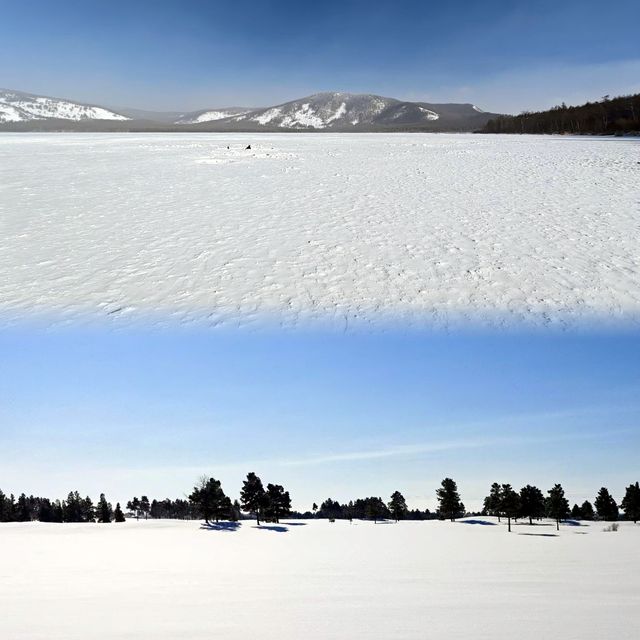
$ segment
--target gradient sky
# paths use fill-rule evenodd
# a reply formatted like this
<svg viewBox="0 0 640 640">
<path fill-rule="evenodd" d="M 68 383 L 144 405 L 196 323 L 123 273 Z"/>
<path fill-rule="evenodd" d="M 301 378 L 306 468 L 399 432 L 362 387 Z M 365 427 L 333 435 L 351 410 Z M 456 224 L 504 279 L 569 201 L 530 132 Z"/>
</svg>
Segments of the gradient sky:
<svg viewBox="0 0 640 640">
<path fill-rule="evenodd" d="M 185 0 L 159 0 L 154 3 L 114 1 L 106 3 L 37 0 L 29 2 L 3 2 L 0 23 L 0 86 L 114 106 L 182 110 L 235 105 L 266 106 L 320 91 L 370 92 L 402 98 L 438 102 L 472 102 L 487 110 L 509 112 L 552 106 L 564 101 L 570 104 L 640 90 L 640 47 L 637 27 L 640 22 L 640 4 L 635 0 L 620 0 L 610 7 L 594 0 L 536 1 L 490 0 L 449 3 L 408 0 L 378 4 L 363 0 L 314 3 L 259 0 L 239 3 Z"/>
<path fill-rule="evenodd" d="M 419 334 L 342 335 L 302 333 L 256 334 L 242 332 L 106 332 L 80 329 L 43 331 L 24 328 L 0 332 L 0 447 L 2 454 L 0 489 L 62 497 L 75 488 L 96 497 L 103 490 L 114 501 L 142 494 L 157 498 L 183 496 L 201 474 L 215 475 L 231 495 L 236 496 L 246 471 L 254 470 L 266 481 L 282 483 L 291 491 L 295 507 L 305 509 L 329 496 L 342 500 L 372 494 L 386 497 L 400 489 L 413 506 L 434 508 L 434 490 L 444 475 L 456 478 L 468 508 L 478 508 L 490 482 L 535 483 L 545 490 L 562 481 L 571 501 L 592 500 L 598 488 L 606 484 L 620 501 L 625 486 L 638 479 L 640 443 L 640 341 L 637 334 L 599 335 Z"/>
</svg>

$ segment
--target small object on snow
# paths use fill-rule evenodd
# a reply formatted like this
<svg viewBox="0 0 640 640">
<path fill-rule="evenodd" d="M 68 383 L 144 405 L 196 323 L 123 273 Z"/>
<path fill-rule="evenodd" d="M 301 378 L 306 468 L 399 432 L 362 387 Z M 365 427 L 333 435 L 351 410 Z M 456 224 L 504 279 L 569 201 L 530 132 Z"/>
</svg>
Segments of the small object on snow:
<svg viewBox="0 0 640 640">
<path fill-rule="evenodd" d="M 247 150 L 251 150 L 251 146 L 250 144 L 244 149 Z"/>
</svg>

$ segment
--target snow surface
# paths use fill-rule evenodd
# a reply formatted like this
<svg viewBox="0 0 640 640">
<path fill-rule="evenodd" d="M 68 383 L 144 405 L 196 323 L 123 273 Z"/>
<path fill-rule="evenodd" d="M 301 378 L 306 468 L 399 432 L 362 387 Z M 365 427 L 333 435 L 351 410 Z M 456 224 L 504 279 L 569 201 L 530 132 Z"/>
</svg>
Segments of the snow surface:
<svg viewBox="0 0 640 640">
<path fill-rule="evenodd" d="M 402 327 L 506 326 L 573 327 L 598 324 L 640 324 L 640 146 L 637 140 L 590 138 L 421 134 L 1 134 L 0 145 L 0 324 L 35 316 L 48 322 L 179 323 L 236 326 L 320 326 L 338 329 Z"/>
<path fill-rule="evenodd" d="M 440 115 L 435 112 L 431 110 L 421 107 L 417 107 L 426 115 L 426 119 L 434 121 L 439 119 Z"/>
<path fill-rule="evenodd" d="M 1 638 L 9 640 L 110 640 L 142 638 L 200 640 L 241 636 L 273 640 L 366 638 L 373 640 L 437 638 L 443 640 L 537 640 L 541 637 L 583 640 L 637 640 L 640 615 L 640 525 L 621 523 L 619 532 L 603 533 L 603 523 L 575 526 L 563 525 L 557 536 L 554 524 L 514 525 L 511 535 L 491 518 L 477 518 L 476 524 L 431 521 L 375 524 L 368 522 L 291 521 L 256 528 L 254 522 L 243 521 L 237 530 L 205 530 L 195 521 L 133 521 L 122 524 L 0 524 L 2 575 L 0 582 Z"/>
</svg>

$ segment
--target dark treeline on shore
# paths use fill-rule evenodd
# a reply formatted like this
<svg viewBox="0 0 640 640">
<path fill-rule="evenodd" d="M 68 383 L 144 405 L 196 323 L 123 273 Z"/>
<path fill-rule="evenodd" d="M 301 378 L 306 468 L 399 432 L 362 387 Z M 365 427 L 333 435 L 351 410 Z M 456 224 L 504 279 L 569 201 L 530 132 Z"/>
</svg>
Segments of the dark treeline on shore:
<svg viewBox="0 0 640 640">
<path fill-rule="evenodd" d="M 621 135 L 627 133 L 640 133 L 640 94 L 611 98 L 604 96 L 599 102 L 591 102 L 578 106 L 568 106 L 563 104 L 546 111 L 534 112 L 524 112 L 515 116 L 500 116 L 489 121 L 480 132 L 485 133 L 554 134 L 566 134 Z"/>
<path fill-rule="evenodd" d="M 640 519 L 640 483 L 629 485 L 619 506 L 606 487 L 602 487 L 592 503 L 588 501 L 570 506 L 562 486 L 558 483 L 545 493 L 537 487 L 528 484 L 518 492 L 509 484 L 493 483 L 484 501 L 483 510 L 478 513 L 469 513 L 462 502 L 455 481 L 446 477 L 436 491 L 439 506 L 436 512 L 408 508 L 404 496 L 396 490 L 386 504 L 381 497 L 359 498 L 344 504 L 329 498 L 305 512 L 292 511 L 289 493 L 281 485 L 269 484 L 265 488 L 260 478 L 251 471 L 244 482 L 238 499 L 233 500 L 225 494 L 220 481 L 213 478 L 202 477 L 186 499 L 149 500 L 148 496 L 136 497 L 127 502 L 125 515 L 117 502 L 115 510 L 102 493 L 96 504 L 88 497 L 82 498 L 77 491 L 70 492 L 65 500 L 54 500 L 22 494 L 16 499 L 14 495 L 7 496 L 0 489 L 0 522 L 30 521 L 53 522 L 124 522 L 125 518 L 205 520 L 207 524 L 223 520 L 235 521 L 252 518 L 258 521 L 279 523 L 281 517 L 330 519 L 395 520 L 455 519 L 467 515 L 488 515 L 506 519 L 510 532 L 512 520 L 528 519 L 530 524 L 543 518 L 554 519 L 558 528 L 561 521 L 569 519 L 615 521 L 620 519 L 620 508 L 624 513 L 624 518 L 636 522 Z"/>
</svg>

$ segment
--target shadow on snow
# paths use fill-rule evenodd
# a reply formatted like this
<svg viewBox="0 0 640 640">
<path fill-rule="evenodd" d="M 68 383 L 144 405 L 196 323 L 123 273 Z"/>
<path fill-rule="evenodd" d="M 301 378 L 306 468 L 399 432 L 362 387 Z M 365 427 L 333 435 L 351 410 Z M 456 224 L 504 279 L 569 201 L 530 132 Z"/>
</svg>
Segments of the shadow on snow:
<svg viewBox="0 0 640 640">
<path fill-rule="evenodd" d="M 497 523 L 484 520 L 477 519 L 474 519 L 470 520 L 463 520 L 459 522 L 463 524 L 478 525 L 482 525 L 495 526 Z"/>
<path fill-rule="evenodd" d="M 228 522 L 221 522 L 201 523 L 200 529 L 212 531 L 225 531 L 230 532 L 237 531 L 241 526 L 241 522 Z"/>
</svg>

